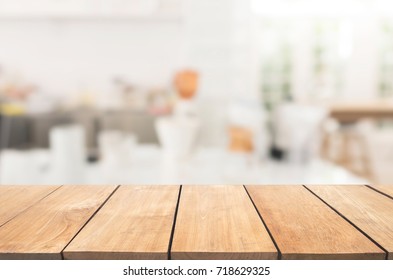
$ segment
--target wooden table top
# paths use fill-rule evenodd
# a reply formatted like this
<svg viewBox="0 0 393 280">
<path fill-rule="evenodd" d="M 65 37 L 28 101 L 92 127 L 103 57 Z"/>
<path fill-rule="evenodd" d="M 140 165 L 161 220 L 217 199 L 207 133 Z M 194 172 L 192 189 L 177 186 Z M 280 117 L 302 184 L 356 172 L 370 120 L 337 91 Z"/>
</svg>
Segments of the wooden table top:
<svg viewBox="0 0 393 280">
<path fill-rule="evenodd" d="M 183 185 L 161 186 L 0 186 L 0 259 L 368 259 L 393 260 L 393 186 L 375 186 L 349 185 L 335 186 L 292 185 L 282 186 L 222 185 L 200 186 Z"/>
<path fill-rule="evenodd" d="M 372 101 L 365 103 L 356 103 L 356 101 L 352 103 L 335 104 L 330 106 L 330 113 L 332 117 L 337 119 L 341 122 L 354 122 L 364 118 L 381 119 L 393 118 L 393 103 L 390 101 Z"/>
</svg>

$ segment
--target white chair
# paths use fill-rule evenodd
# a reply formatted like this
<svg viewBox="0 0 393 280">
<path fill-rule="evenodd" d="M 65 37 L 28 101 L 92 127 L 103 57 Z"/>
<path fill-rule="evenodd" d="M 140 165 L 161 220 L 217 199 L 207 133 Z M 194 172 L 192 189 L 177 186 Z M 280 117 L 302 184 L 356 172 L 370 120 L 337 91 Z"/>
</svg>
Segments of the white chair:
<svg viewBox="0 0 393 280">
<path fill-rule="evenodd" d="M 328 114 L 327 110 L 325 108 L 294 103 L 286 103 L 277 107 L 274 113 L 273 119 L 274 135 L 274 141 L 275 147 L 285 152 L 288 160 L 299 163 L 301 162 L 305 163 L 313 158 L 317 157 L 320 148 L 322 135 L 322 125 Z"/>
</svg>

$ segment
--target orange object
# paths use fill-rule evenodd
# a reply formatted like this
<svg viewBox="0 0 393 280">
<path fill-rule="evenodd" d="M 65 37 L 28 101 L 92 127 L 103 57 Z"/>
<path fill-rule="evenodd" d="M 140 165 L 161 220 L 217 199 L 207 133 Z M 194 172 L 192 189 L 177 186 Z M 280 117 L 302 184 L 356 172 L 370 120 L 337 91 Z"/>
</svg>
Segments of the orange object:
<svg viewBox="0 0 393 280">
<path fill-rule="evenodd" d="M 174 83 L 180 97 L 184 99 L 189 99 L 193 98 L 196 92 L 198 85 L 198 74 L 196 71 L 190 70 L 184 70 L 179 72 L 175 75 L 175 78 Z"/>
<path fill-rule="evenodd" d="M 229 128 L 230 140 L 229 149 L 230 151 L 241 152 L 251 152 L 254 150 L 253 139 L 253 134 L 251 130 L 247 128 L 239 126 L 232 126 Z"/>
</svg>

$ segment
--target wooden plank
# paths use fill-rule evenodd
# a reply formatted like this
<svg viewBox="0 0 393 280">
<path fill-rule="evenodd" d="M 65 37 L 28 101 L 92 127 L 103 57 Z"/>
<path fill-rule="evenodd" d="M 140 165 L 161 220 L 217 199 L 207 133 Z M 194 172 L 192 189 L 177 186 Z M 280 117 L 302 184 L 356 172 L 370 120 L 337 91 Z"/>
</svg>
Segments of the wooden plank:
<svg viewBox="0 0 393 280">
<path fill-rule="evenodd" d="M 78 235 L 63 252 L 65 259 L 168 259 L 168 251 L 180 187 L 181 186 L 121 186 L 117 191 L 100 211 Z"/>
<path fill-rule="evenodd" d="M 246 186 L 249 193 L 272 235 L 282 255 L 282 259 L 385 259 L 385 253 L 353 226 L 327 206 L 315 196 L 302 186 Z"/>
<path fill-rule="evenodd" d="M 52 192 L 56 190 L 60 186 L 0 186 L 0 227 L 22 212 L 24 211 Z"/>
<path fill-rule="evenodd" d="M 364 186 L 350 186 L 306 186 L 313 192 L 320 197 L 364 232 L 381 246 L 388 252 L 388 258 L 393 260 L 393 200 Z"/>
<path fill-rule="evenodd" d="M 180 201 L 172 246 L 171 255 L 172 259 L 277 259 L 278 254 L 272 241 L 267 231 L 259 217 L 243 186 L 183 186 Z"/>
<path fill-rule="evenodd" d="M 378 191 L 383 193 L 393 199 L 393 185 L 372 185 L 371 187 Z"/>
<path fill-rule="evenodd" d="M 16 217 L 0 228 L 0 259 L 61 259 L 61 252 L 75 235 L 115 189 L 115 186 L 63 186 L 45 198 Z M 18 203 L 16 198 L 13 203 Z"/>
</svg>

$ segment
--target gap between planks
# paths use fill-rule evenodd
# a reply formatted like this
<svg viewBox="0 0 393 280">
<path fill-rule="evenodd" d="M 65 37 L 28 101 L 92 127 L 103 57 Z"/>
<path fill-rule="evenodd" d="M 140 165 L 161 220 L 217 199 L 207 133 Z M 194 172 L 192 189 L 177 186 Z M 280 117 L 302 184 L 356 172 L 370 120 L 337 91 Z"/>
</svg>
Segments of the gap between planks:
<svg viewBox="0 0 393 280">
<path fill-rule="evenodd" d="M 0 224 L 0 228 L 1 227 L 5 225 L 11 221 L 18 216 L 22 214 L 40 202 L 44 199 L 52 194 L 61 188 L 64 185 L 58 185 L 60 186 L 55 186 L 54 185 L 55 189 L 51 191 L 36 201 L 34 202 L 30 205 L 21 211 L 17 213 L 11 217 L 6 221 L 4 223 Z M 34 187 L 33 185 L 32 187 Z"/>
<path fill-rule="evenodd" d="M 364 185 L 374 191 L 378 192 L 378 193 L 387 197 L 391 199 L 393 199 L 393 196 L 392 195 L 388 193 L 383 191 L 383 190 L 373 186 L 369 185 Z M 392 194 L 393 192 L 393 186 L 392 188 Z"/>
<path fill-rule="evenodd" d="M 171 249 L 171 257 L 177 259 L 232 259 L 230 258 L 239 259 L 247 258 L 258 259 L 277 259 L 278 252 L 266 228 L 248 195 L 243 185 L 214 185 L 210 186 L 202 185 L 187 185 L 185 190 L 183 185 L 179 206 L 179 212 L 176 223 L 176 229 L 173 238 L 173 245 Z M 226 237 L 225 242 L 218 236 L 220 230 L 227 230 L 229 227 L 230 231 L 225 233 Z M 204 234 L 203 230 L 216 226 L 215 222 L 219 222 L 218 227 L 218 231 L 209 231 Z M 238 212 L 236 209 L 245 211 L 245 220 L 237 220 L 240 225 L 236 221 L 242 211 Z M 230 208 L 224 217 L 220 216 L 227 207 L 232 207 L 236 208 Z M 229 219 L 225 227 L 220 226 L 225 219 Z M 195 232 L 196 236 L 190 237 L 192 227 Z M 237 226 L 244 226 L 244 230 L 236 230 Z M 250 228 L 248 223 L 251 221 L 255 224 Z M 251 249 L 250 244 L 255 242 L 255 246 Z M 192 225 L 187 225 L 189 221 Z M 256 228 L 257 223 L 260 227 Z M 184 193 L 187 189 L 187 195 Z M 260 230 L 259 234 L 255 233 Z"/>
<path fill-rule="evenodd" d="M 179 196 L 180 185 L 172 185 L 167 188 L 163 188 L 163 186 L 151 185 L 142 186 L 136 185 L 121 185 L 117 191 L 113 196 L 91 220 L 74 240 L 70 244 L 64 251 L 64 259 L 168 259 L 168 251 L 175 218 L 175 212 Z"/>
<path fill-rule="evenodd" d="M 306 189 L 317 198 L 321 201 L 327 206 L 335 212 L 341 217 L 345 220 L 357 230 L 361 233 L 378 247 L 385 253 L 385 260 L 388 260 L 388 255 L 389 255 L 388 251 L 384 248 L 370 236 L 356 225 L 350 220 L 340 212 L 328 203 L 322 198 L 315 193 L 305 185 L 302 186 Z"/>
<path fill-rule="evenodd" d="M 0 228 L 0 259 L 61 259 L 61 252 L 68 242 L 97 209 L 108 196 L 112 193 L 116 186 L 101 186 L 103 187 L 70 185 L 71 186 L 64 186 L 27 210 L 24 214 L 18 216 L 4 226 Z"/>
<path fill-rule="evenodd" d="M 180 185 L 179 191 L 176 208 L 175 210 L 173 224 L 170 237 L 168 248 L 168 260 L 171 260 L 171 252 L 174 235 L 176 226 L 177 217 L 180 201 L 181 196 L 182 188 L 183 185 Z"/>
<path fill-rule="evenodd" d="M 64 251 L 69 245 L 78 235 L 85 227 L 91 220 L 100 210 L 108 201 L 118 189 L 119 189 L 120 185 L 117 185 L 115 189 L 112 192 L 106 199 L 97 209 L 93 214 L 79 230 L 64 247 L 60 254 L 63 261 L 65 259 L 64 256 Z"/>
<path fill-rule="evenodd" d="M 277 259 L 280 260 L 282 259 L 282 254 L 280 249 L 269 228 L 263 218 L 261 214 L 258 210 L 254 202 L 247 189 L 245 185 L 243 185 L 243 187 L 247 194 L 250 200 L 253 205 L 255 210 L 260 218 L 266 229 L 276 249 L 278 253 Z"/>
<path fill-rule="evenodd" d="M 256 199 L 255 204 L 259 213 L 267 219 L 266 223 L 280 249 L 282 255 L 282 259 L 309 259 L 320 259 L 330 258 L 334 259 L 359 258 L 370 257 L 378 259 L 383 259 L 387 254 L 382 250 L 360 232 L 334 211 L 328 207 L 301 185 L 297 185 L 297 190 L 293 189 L 294 198 L 290 198 L 292 191 L 284 200 L 280 202 L 280 193 L 285 196 L 285 187 L 291 189 L 289 185 L 284 186 L 268 186 L 267 190 L 263 190 L 263 186 L 251 186 L 247 185 L 246 188 L 249 192 L 252 199 Z M 334 222 L 335 227 L 333 228 L 336 233 L 341 232 L 341 226 L 350 232 L 353 238 L 361 243 L 363 247 L 355 249 L 347 245 L 336 247 L 338 241 L 348 240 L 348 238 L 340 239 L 340 235 L 332 239 L 329 237 L 331 233 L 330 224 L 325 226 L 322 221 L 323 226 L 322 230 L 315 230 L 310 232 L 311 236 L 318 238 L 326 236 L 325 241 L 321 243 L 321 246 L 315 246 L 316 242 L 304 241 L 300 241 L 302 235 L 308 232 L 308 226 L 313 226 L 307 221 L 304 226 L 297 228 L 297 222 L 287 218 L 288 226 L 284 224 L 286 219 L 280 220 L 286 216 L 285 210 L 281 210 L 283 205 L 296 205 L 295 198 L 301 198 L 301 203 L 306 203 L 306 208 L 301 207 L 292 214 L 293 218 L 308 217 L 312 217 L 316 218 L 319 214 L 314 210 L 320 208 L 327 216 L 327 221 Z M 290 235 L 300 242 L 287 242 Z M 335 245 L 336 249 L 326 248 L 326 244 Z M 311 214 L 303 211 L 310 208 Z M 305 200 L 309 195 L 310 204 Z M 278 204 L 274 203 L 274 199 L 278 199 Z M 277 187 L 284 187 L 281 190 Z M 368 253 L 373 254 L 367 257 Z M 289 235 L 287 237 L 286 230 Z M 298 222 L 302 223 L 300 219 Z"/>
</svg>

